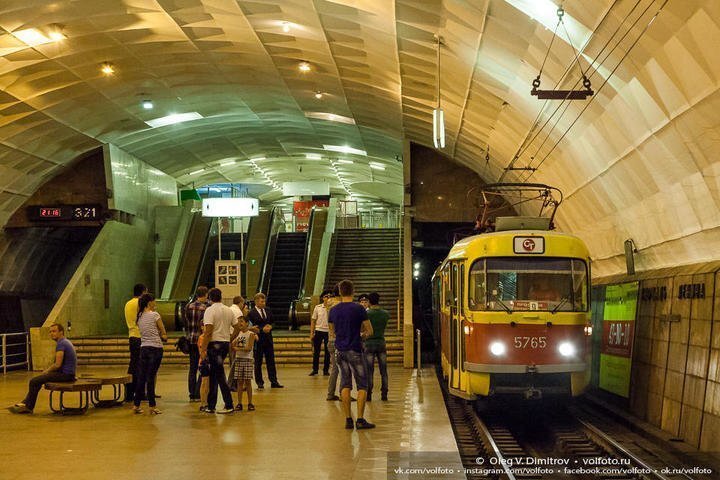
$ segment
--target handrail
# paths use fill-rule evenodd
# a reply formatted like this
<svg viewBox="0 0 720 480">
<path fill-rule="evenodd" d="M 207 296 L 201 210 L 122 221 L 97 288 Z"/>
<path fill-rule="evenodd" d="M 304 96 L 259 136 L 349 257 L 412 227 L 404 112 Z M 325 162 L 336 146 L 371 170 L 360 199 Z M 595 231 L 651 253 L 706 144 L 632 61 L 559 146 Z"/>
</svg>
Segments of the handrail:
<svg viewBox="0 0 720 480">
<path fill-rule="evenodd" d="M 312 241 L 312 237 L 316 207 L 312 207 L 308 223 L 308 229 L 306 233 L 306 237 L 303 255 L 303 263 L 300 277 L 301 281 L 300 286 L 300 290 L 298 291 L 296 300 L 303 298 L 305 295 L 305 277 L 307 270 L 309 259 L 309 254 Z"/>
<path fill-rule="evenodd" d="M 417 377 L 422 376 L 422 367 L 421 362 L 422 358 L 421 356 L 422 334 L 420 329 L 416 329 L 416 339 L 417 347 L 416 345 L 417 359 Z"/>
<path fill-rule="evenodd" d="M 27 365 L 27 369 L 30 370 L 30 361 L 29 363 L 30 353 L 29 336 L 27 332 L 18 332 L 14 333 L 10 333 L 0 334 L 0 340 L 2 356 L 2 364 L 3 374 L 7 374 L 7 367 L 13 367 Z M 19 346 L 21 345 L 25 345 L 25 352 L 7 354 L 7 347 Z M 25 342 L 8 344 L 7 342 L 7 338 L 12 336 L 24 336 Z M 25 361 L 10 364 L 6 361 L 8 357 L 14 357 L 20 355 L 25 355 Z"/>
<path fill-rule="evenodd" d="M 275 206 L 271 212 L 270 223 L 267 240 L 266 241 L 265 252 L 257 292 L 265 292 L 267 288 L 266 279 L 269 281 L 268 269 L 270 253 L 274 248 L 276 241 L 272 239 L 276 237 L 279 231 L 275 229 L 276 217 L 278 214 L 284 223 L 282 208 Z"/>
<path fill-rule="evenodd" d="M 193 288 L 188 299 L 191 299 L 194 295 L 199 285 L 202 280 L 202 274 L 205 268 L 205 264 L 207 257 L 212 232 L 213 224 L 215 220 L 217 221 L 217 225 L 218 237 L 220 234 L 220 218 L 218 218 L 213 220 L 209 226 L 208 231 L 202 253 L 200 258 L 200 262 L 197 268 L 195 279 L 193 283 Z"/>
</svg>

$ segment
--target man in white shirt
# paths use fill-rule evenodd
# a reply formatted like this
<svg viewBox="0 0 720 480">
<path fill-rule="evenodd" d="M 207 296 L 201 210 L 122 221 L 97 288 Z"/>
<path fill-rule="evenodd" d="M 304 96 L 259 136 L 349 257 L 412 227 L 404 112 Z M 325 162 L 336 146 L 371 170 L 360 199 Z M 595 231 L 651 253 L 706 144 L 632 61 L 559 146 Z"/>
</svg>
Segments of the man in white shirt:
<svg viewBox="0 0 720 480">
<path fill-rule="evenodd" d="M 222 303 L 222 292 L 215 287 L 209 291 L 208 296 L 213 305 L 206 309 L 203 319 L 204 329 L 203 344 L 201 358 L 207 357 L 210 370 L 210 387 L 208 395 L 207 413 L 214 413 L 217 401 L 217 391 L 219 386 L 223 397 L 224 408 L 216 412 L 222 414 L 233 413 L 233 398 L 225 376 L 224 363 L 229 351 L 230 341 L 239 333 L 238 320 L 233 311 Z"/>
<path fill-rule="evenodd" d="M 332 291 L 324 290 L 320 297 L 322 302 L 315 307 L 311 319 L 310 336 L 313 346 L 313 359 L 312 370 L 310 376 L 318 375 L 320 350 L 324 343 L 324 356 L 323 373 L 324 377 L 329 375 L 330 354 L 328 347 L 329 336 L 328 313 L 328 309 L 332 295 Z"/>
</svg>

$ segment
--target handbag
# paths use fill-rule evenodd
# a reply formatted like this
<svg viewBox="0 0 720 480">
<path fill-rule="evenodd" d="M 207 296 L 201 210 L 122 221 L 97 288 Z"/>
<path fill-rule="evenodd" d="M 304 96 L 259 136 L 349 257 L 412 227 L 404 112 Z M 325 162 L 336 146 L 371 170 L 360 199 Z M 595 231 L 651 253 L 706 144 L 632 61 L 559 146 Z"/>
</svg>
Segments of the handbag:
<svg viewBox="0 0 720 480">
<path fill-rule="evenodd" d="M 184 354 L 189 355 L 190 351 L 190 343 L 186 336 L 181 336 L 175 343 L 175 347 L 177 351 L 181 351 Z"/>
</svg>

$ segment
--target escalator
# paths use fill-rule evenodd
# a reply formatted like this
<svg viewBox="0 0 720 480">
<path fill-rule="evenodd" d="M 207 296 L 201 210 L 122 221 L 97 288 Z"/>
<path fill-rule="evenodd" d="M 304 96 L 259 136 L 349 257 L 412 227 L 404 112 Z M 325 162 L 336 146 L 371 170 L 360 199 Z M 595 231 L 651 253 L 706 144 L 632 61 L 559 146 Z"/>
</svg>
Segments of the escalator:
<svg viewBox="0 0 720 480">
<path fill-rule="evenodd" d="M 277 237 L 270 274 L 270 279 L 267 291 L 267 307 L 271 312 L 277 327 L 287 327 L 290 323 L 290 311 L 292 303 L 296 300 L 301 286 L 306 245 L 307 234 L 303 232 L 280 232 Z"/>
<path fill-rule="evenodd" d="M 203 217 L 200 212 L 191 212 L 187 234 L 182 245 L 176 245 L 170 269 L 163 290 L 163 299 L 172 301 L 185 300 L 194 292 L 199 278 L 202 261 L 206 257 L 213 219 L 209 217 Z"/>
</svg>

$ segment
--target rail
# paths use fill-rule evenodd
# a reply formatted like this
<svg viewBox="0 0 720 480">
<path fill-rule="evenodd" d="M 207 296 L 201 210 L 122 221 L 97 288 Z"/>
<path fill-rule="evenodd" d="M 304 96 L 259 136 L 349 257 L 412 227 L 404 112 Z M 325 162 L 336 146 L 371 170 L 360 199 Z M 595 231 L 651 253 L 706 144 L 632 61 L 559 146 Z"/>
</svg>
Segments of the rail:
<svg viewBox="0 0 720 480">
<path fill-rule="evenodd" d="M 422 354 L 421 350 L 422 342 L 422 334 L 420 329 L 415 329 L 416 337 L 416 342 L 417 372 L 417 376 L 422 376 Z"/>
<path fill-rule="evenodd" d="M 28 333 L 24 332 L 20 332 L 16 333 L 12 333 L 0 334 L 0 340 L 2 356 L 2 364 L 3 374 L 6 374 L 8 368 L 16 367 L 26 365 L 28 370 L 30 370 L 29 354 L 30 350 L 29 339 Z M 21 346 L 25 345 L 25 350 L 20 352 L 12 353 L 8 354 L 8 347 L 14 347 Z M 8 357 L 15 357 L 23 355 L 25 361 L 13 363 L 8 363 Z M 8 337 L 24 337 L 24 341 L 16 343 L 8 343 Z"/>
<path fill-rule="evenodd" d="M 266 292 L 271 272 L 269 271 L 270 257 L 274 255 L 275 247 L 277 240 L 277 236 L 281 229 L 284 231 L 284 218 L 282 209 L 279 207 L 273 207 L 270 219 L 270 225 L 266 242 L 265 250 L 258 288 L 257 292 Z"/>
</svg>

